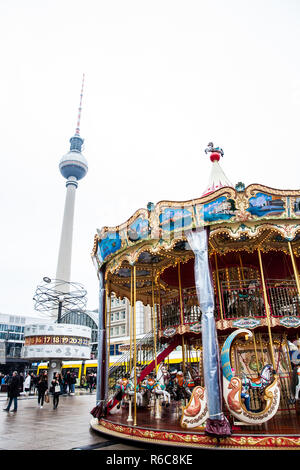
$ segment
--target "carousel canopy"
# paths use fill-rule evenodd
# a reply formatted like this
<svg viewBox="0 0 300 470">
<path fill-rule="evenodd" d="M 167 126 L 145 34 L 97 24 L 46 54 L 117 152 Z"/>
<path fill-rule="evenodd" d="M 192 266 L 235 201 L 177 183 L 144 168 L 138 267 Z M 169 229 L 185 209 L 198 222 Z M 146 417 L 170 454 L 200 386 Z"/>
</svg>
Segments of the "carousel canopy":
<svg viewBox="0 0 300 470">
<path fill-rule="evenodd" d="M 171 267 L 175 267 L 178 262 L 186 263 L 194 257 L 193 253 L 188 244 L 186 235 L 188 231 L 200 229 L 204 227 L 209 228 L 209 254 L 225 255 L 229 253 L 239 252 L 252 253 L 259 247 L 264 253 L 271 250 L 289 253 L 288 242 L 292 242 L 293 253 L 300 257 L 300 190 L 285 190 L 272 188 L 258 184 L 252 184 L 247 187 L 241 182 L 233 187 L 221 169 L 219 161 L 223 153 L 222 149 L 213 147 L 212 142 L 205 151 L 210 154 L 213 167 L 209 186 L 212 190 L 198 198 L 186 201 L 161 201 L 156 204 L 148 203 L 147 208 L 137 210 L 127 221 L 115 227 L 104 227 L 95 234 L 92 256 L 97 271 L 105 267 L 106 280 L 110 280 L 112 290 L 121 296 L 130 296 L 131 266 L 135 265 L 137 270 L 138 299 L 148 302 L 151 295 L 152 282 L 157 283 L 164 289 L 164 271 Z M 193 274 L 190 270 L 183 278 L 187 284 Z"/>
</svg>

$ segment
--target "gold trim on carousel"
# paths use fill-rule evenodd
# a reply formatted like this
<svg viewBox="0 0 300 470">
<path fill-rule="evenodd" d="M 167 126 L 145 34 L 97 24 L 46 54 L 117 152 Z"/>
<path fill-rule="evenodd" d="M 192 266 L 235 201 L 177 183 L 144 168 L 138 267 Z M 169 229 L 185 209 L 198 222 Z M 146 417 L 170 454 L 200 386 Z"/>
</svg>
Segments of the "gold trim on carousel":
<svg viewBox="0 0 300 470">
<path fill-rule="evenodd" d="M 178 432 L 174 431 L 158 431 L 139 427 L 135 427 L 123 425 L 119 425 L 104 419 L 97 420 L 93 419 L 90 424 L 93 429 L 103 433 L 128 439 L 132 442 L 136 441 L 148 443 L 156 443 L 175 446 L 195 448 L 241 449 L 248 450 L 254 449 L 261 450 L 274 450 L 278 449 L 287 450 L 299 450 L 300 444 L 300 437 L 294 436 L 258 436 L 260 435 L 250 436 L 234 435 L 224 438 L 216 438 L 208 436 L 203 433 L 182 431 Z"/>
</svg>

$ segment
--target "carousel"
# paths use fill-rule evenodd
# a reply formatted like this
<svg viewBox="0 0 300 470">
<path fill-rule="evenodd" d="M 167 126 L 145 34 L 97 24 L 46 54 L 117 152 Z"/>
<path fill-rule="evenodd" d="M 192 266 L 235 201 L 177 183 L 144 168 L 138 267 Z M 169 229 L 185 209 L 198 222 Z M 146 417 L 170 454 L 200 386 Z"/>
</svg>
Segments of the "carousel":
<svg viewBox="0 0 300 470">
<path fill-rule="evenodd" d="M 204 449 L 300 449 L 300 409 L 299 405 L 300 363 L 299 339 L 300 325 L 300 190 L 278 190 L 255 183 L 247 187 L 240 182 L 233 187 L 220 166 L 223 150 L 210 143 L 205 151 L 210 157 L 212 168 L 208 187 L 198 199 L 183 201 L 162 201 L 156 204 L 148 203 L 147 208 L 136 211 L 130 219 L 116 227 L 104 227 L 95 234 L 92 256 L 99 281 L 99 316 L 97 402 L 92 411 L 91 427 L 98 432 L 146 443 Z M 110 336 L 110 300 L 112 295 L 130 300 L 130 341 L 119 360 L 111 364 L 108 356 Z M 136 339 L 136 301 L 150 306 L 152 330 L 140 340 Z M 178 362 L 174 365 L 169 359 L 175 355 Z"/>
</svg>

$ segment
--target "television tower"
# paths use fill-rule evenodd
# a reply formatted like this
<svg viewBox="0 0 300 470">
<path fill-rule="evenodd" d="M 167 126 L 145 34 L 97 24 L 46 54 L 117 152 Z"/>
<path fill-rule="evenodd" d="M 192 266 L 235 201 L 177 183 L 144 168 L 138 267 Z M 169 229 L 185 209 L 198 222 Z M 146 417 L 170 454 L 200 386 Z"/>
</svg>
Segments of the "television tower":
<svg viewBox="0 0 300 470">
<path fill-rule="evenodd" d="M 68 282 L 70 281 L 71 271 L 71 264 L 72 246 L 75 198 L 76 190 L 78 186 L 78 181 L 82 179 L 86 174 L 88 170 L 87 160 L 81 152 L 82 147 L 84 140 L 80 135 L 80 127 L 82 104 L 84 81 L 84 75 L 83 75 L 78 114 L 77 124 L 74 136 L 70 138 L 70 151 L 62 157 L 59 163 L 59 168 L 62 175 L 66 180 L 66 195 L 63 219 L 60 242 L 58 259 L 56 275 L 56 279 Z"/>
</svg>

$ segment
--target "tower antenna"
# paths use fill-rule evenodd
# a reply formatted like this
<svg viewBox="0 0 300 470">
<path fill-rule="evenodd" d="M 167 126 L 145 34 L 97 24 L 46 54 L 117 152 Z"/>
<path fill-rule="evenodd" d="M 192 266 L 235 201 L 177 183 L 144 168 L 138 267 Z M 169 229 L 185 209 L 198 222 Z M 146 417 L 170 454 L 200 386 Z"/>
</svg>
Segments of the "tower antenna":
<svg viewBox="0 0 300 470">
<path fill-rule="evenodd" d="M 76 129 L 75 134 L 76 136 L 80 136 L 80 123 L 81 119 L 82 103 L 83 92 L 84 86 L 85 74 L 83 74 L 82 83 L 80 98 L 80 102 L 78 110 L 78 116 Z"/>
</svg>

